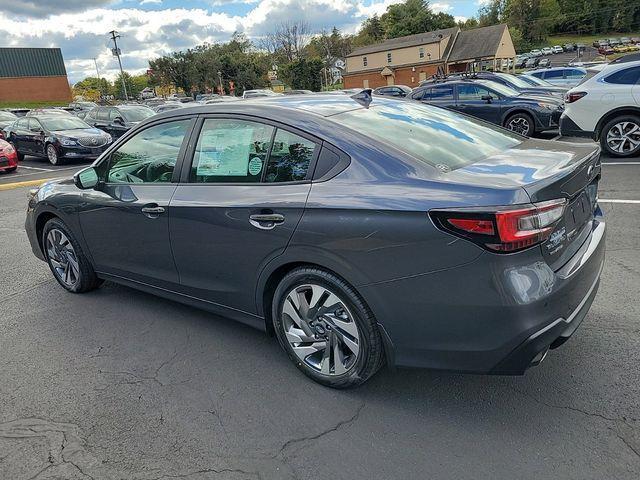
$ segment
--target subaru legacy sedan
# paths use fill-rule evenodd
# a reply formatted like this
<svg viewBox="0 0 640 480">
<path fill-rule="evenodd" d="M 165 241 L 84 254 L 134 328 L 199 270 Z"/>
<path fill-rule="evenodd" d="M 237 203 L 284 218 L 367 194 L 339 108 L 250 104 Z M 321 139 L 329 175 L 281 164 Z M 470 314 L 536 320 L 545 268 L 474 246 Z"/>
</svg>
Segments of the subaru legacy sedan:
<svg viewBox="0 0 640 480">
<path fill-rule="evenodd" d="M 47 262 L 58 283 L 70 293 L 88 292 L 109 280 L 212 311 L 274 334 L 295 366 L 315 381 L 335 388 L 362 384 L 384 364 L 483 373 L 520 374 L 568 339 L 584 318 L 596 294 L 604 259 L 605 225 L 597 200 L 601 156 L 597 146 L 529 139 L 493 125 L 434 106 L 371 96 L 371 89 L 358 94 L 285 96 L 175 110 L 147 119 L 112 145 L 94 164 L 70 178 L 48 182 L 30 195 L 26 227 L 35 256 Z"/>
</svg>

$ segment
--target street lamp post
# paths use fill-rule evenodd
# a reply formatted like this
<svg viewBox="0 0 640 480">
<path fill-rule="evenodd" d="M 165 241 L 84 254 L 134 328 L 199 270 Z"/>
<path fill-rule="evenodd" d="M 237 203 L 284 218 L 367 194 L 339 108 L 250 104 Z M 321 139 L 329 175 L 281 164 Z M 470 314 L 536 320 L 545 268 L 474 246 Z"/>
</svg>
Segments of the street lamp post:
<svg viewBox="0 0 640 480">
<path fill-rule="evenodd" d="M 222 73 L 223 72 L 219 71 L 217 73 L 219 80 L 219 91 L 220 95 L 223 95 L 223 86 L 222 77 Z"/>
</svg>

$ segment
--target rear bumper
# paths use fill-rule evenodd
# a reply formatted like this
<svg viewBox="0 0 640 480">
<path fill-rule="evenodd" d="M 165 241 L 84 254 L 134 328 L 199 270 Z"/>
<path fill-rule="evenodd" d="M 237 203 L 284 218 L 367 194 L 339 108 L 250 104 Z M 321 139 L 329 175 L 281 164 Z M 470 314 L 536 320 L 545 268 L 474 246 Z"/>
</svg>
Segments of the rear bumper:
<svg viewBox="0 0 640 480">
<path fill-rule="evenodd" d="M 581 129 L 568 115 L 564 114 L 560 117 L 559 127 L 560 125 L 560 133 L 562 136 L 590 138 L 595 139 L 595 132 Z"/>
<path fill-rule="evenodd" d="M 547 350 L 561 345 L 577 328 L 586 314 L 596 294 L 604 260 L 605 242 L 605 224 L 600 214 L 593 222 L 591 233 L 577 253 L 559 270 L 554 272 L 542 259 L 539 249 L 534 248 L 516 255 L 498 255 L 486 253 L 471 263 L 442 271 L 358 288 L 375 313 L 389 338 L 387 348 L 391 348 L 395 365 L 475 373 L 520 374 L 536 363 Z"/>
</svg>

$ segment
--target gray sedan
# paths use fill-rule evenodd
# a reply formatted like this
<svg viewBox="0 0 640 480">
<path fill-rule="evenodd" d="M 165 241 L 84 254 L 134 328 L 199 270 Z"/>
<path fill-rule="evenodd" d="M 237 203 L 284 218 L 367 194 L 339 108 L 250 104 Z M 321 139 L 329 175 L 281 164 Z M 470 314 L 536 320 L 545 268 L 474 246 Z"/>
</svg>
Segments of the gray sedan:
<svg viewBox="0 0 640 480">
<path fill-rule="evenodd" d="M 294 365 L 314 380 L 334 388 L 362 384 L 384 364 L 485 373 L 521 374 L 569 338 L 582 321 L 596 294 L 604 257 L 605 223 L 596 199 L 600 169 L 599 150 L 595 146 L 528 139 L 491 124 L 436 107 L 375 97 L 368 90 L 356 95 L 313 95 L 285 96 L 180 109 L 155 116 L 136 126 L 110 147 L 94 164 L 70 178 L 48 182 L 30 196 L 25 226 L 35 255 L 46 262 L 63 290 L 74 293 L 87 292 L 110 280 L 224 315 L 275 335 Z"/>
</svg>

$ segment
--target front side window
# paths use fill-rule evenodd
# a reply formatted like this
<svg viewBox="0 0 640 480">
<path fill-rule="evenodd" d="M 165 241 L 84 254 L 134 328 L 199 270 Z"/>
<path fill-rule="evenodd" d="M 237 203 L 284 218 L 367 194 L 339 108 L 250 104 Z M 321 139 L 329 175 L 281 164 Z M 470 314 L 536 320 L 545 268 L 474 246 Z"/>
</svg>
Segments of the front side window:
<svg viewBox="0 0 640 480">
<path fill-rule="evenodd" d="M 170 182 L 173 172 L 185 135 L 189 128 L 191 120 L 182 120 L 169 122 L 147 128 L 136 134 L 111 154 L 106 173 L 102 175 L 108 183 L 163 183 Z"/>
<path fill-rule="evenodd" d="M 274 130 L 272 126 L 244 120 L 226 119 L 206 119 L 203 124 L 195 150 L 190 177 L 190 181 L 198 183 L 236 183 L 257 182 L 261 181 Z"/>
<path fill-rule="evenodd" d="M 302 137 L 284 130 L 278 129 L 274 141 L 273 147 L 268 161 L 265 179 L 267 183 L 298 181 L 305 180 L 315 153 L 317 146 L 315 143 Z"/>
<path fill-rule="evenodd" d="M 622 69 L 605 77 L 604 80 L 606 83 L 615 84 L 634 85 L 640 83 L 640 67 L 632 67 L 630 68 Z"/>
<path fill-rule="evenodd" d="M 585 72 L 578 69 L 567 69 L 566 68 L 565 73 L 566 78 L 573 79 L 580 79 L 584 77 L 586 75 Z"/>
<path fill-rule="evenodd" d="M 42 127 L 39 121 L 34 118 L 30 118 L 32 119 L 29 119 L 29 130 L 33 132 L 37 132 L 42 130 Z"/>
<path fill-rule="evenodd" d="M 114 109 L 104 108 L 102 108 L 98 110 L 96 117 L 99 120 L 104 121 L 108 121 L 109 119 L 109 111 Z"/>
<path fill-rule="evenodd" d="M 29 120 L 28 118 L 24 118 L 19 120 L 16 122 L 16 127 L 22 129 L 28 129 L 29 125 Z"/>
</svg>

